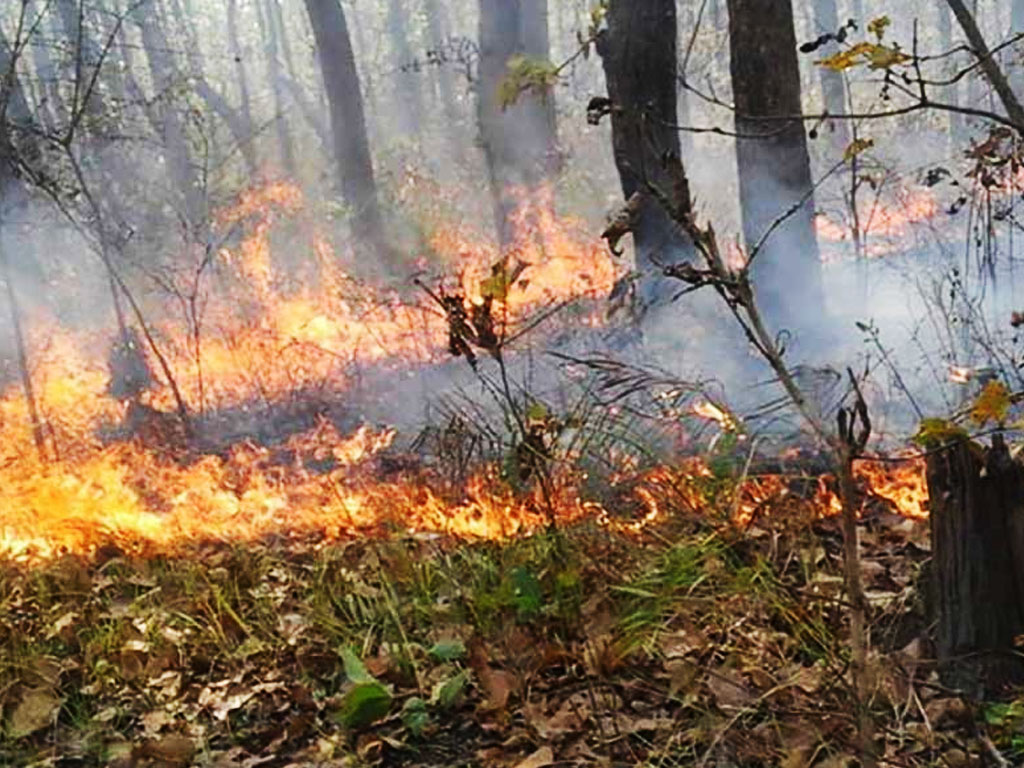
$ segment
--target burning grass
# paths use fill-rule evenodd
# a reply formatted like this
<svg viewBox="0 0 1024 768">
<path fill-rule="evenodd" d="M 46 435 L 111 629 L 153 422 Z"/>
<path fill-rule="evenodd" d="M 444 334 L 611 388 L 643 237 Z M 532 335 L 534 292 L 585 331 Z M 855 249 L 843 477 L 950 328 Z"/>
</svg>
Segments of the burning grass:
<svg viewBox="0 0 1024 768">
<path fill-rule="evenodd" d="M 176 556 L 139 557 L 107 547 L 94 558 L 67 556 L 35 569 L 7 563 L 0 570 L 0 700 L 7 729 L 0 751 L 4 764 L 156 765 L 271 765 L 516 766 L 531 755 L 583 766 L 604 761 L 667 765 L 722 762 L 760 764 L 845 758 L 854 752 L 838 530 L 830 520 L 768 518 L 742 531 L 729 522 L 735 489 L 726 483 L 706 495 L 704 515 L 694 516 L 678 495 L 661 498 L 662 517 L 635 538 L 590 522 L 509 542 L 463 543 L 422 535 L 342 542 L 206 544 Z M 864 527 L 865 575 L 872 590 L 876 638 L 874 706 L 890 756 L 907 765 L 930 765 L 957 750 L 970 753 L 981 748 L 960 715 L 969 706 L 926 684 L 929 662 L 918 646 L 905 646 L 915 615 L 913 577 L 924 554 L 920 521 Z M 383 690 L 383 710 L 365 719 L 351 708 L 355 691 L 376 691 Z M 361 661 L 360 680 L 353 680 L 353 656 Z M 907 695 L 920 697 L 920 707 L 906 708 Z"/>
</svg>

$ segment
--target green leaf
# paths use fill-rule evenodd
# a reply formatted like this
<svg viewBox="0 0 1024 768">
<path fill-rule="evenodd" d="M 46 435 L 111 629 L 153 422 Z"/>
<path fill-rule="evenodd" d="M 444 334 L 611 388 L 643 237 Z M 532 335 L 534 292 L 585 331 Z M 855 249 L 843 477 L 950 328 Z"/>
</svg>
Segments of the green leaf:
<svg viewBox="0 0 1024 768">
<path fill-rule="evenodd" d="M 456 639 L 438 641 L 428 652 L 431 657 L 439 661 L 448 662 L 463 658 L 466 654 L 466 647 L 462 640 Z"/>
<path fill-rule="evenodd" d="M 529 617 L 538 613 L 543 603 L 543 596 L 540 584 L 535 575 L 525 567 L 518 566 L 511 573 L 511 581 L 514 592 L 514 600 L 520 617 Z"/>
<path fill-rule="evenodd" d="M 392 695 L 380 682 L 362 682 L 357 684 L 343 696 L 338 710 L 334 715 L 335 720 L 347 728 L 358 729 L 369 725 L 385 717 L 390 710 L 392 702 Z"/>
<path fill-rule="evenodd" d="M 509 59 L 506 66 L 506 72 L 498 87 L 498 100 L 503 110 L 515 105 L 522 93 L 530 91 L 546 98 L 550 90 L 558 82 L 558 68 L 550 61 L 533 58 L 518 54 Z"/>
<path fill-rule="evenodd" d="M 432 690 L 431 701 L 443 710 L 450 710 L 459 703 L 468 681 L 468 675 L 464 670 L 452 677 L 437 683 Z"/>
<path fill-rule="evenodd" d="M 926 449 L 934 448 L 947 443 L 959 441 L 968 437 L 967 431 L 945 419 L 932 417 L 923 419 L 920 424 L 917 433 L 911 438 L 914 443 Z"/>
<path fill-rule="evenodd" d="M 356 683 L 376 683 L 378 682 L 367 670 L 361 661 L 350 648 L 346 646 L 341 649 L 340 654 L 342 658 L 346 675 L 351 682 Z"/>
<path fill-rule="evenodd" d="M 431 718 L 427 708 L 427 704 L 421 697 L 413 697 L 408 699 L 403 707 L 401 715 L 402 721 L 407 730 L 416 738 L 420 737 L 424 731 L 431 723 Z"/>
</svg>

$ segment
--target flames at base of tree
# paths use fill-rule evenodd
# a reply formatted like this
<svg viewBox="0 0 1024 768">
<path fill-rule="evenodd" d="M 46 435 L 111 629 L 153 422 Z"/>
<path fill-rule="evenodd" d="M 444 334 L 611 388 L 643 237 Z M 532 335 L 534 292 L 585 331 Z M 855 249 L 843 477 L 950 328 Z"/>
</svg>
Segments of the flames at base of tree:
<svg viewBox="0 0 1024 768">
<path fill-rule="evenodd" d="M 483 468 L 456 488 L 421 467 L 391 468 L 385 456 L 395 437 L 393 430 L 363 428 L 344 436 L 327 419 L 270 447 L 242 438 L 221 451 L 196 452 L 182 447 L 171 389 L 146 349 L 155 382 L 135 394 L 117 394 L 104 353 L 111 345 L 110 335 L 69 332 L 36 317 L 30 329 L 33 386 L 45 437 L 42 456 L 35 444 L 30 414 L 20 388 L 13 385 L 0 399 L 0 556 L 30 562 L 112 545 L 132 553 L 172 552 L 203 542 L 341 538 L 390 532 L 418 532 L 491 539 L 522 535 L 546 525 L 591 520 L 626 531 L 638 531 L 679 509 L 701 514 L 711 504 L 711 470 L 693 460 L 625 480 L 628 515 L 584 498 L 572 469 L 555 469 L 548 487 L 514 491 L 495 467 Z M 447 326 L 435 307 L 360 283 L 341 270 L 337 256 L 304 216 L 301 195 L 288 183 L 255 188 L 218 218 L 220 228 L 241 228 L 242 239 L 217 255 L 209 280 L 201 285 L 202 322 L 168 315 L 154 330 L 188 411 L 202 415 L 321 391 L 341 397 L 362 366 L 413 367 L 449 358 Z M 450 227 L 434 233 L 431 246 L 441 271 L 460 275 L 452 290 L 472 308 L 488 281 L 504 280 L 506 265 L 515 258 L 514 286 L 501 286 L 501 312 L 513 329 L 560 302 L 606 296 L 618 274 L 600 243 L 575 221 L 556 219 L 543 198 L 521 210 L 519 247 L 505 259 L 481 239 Z M 791 505 L 809 507 L 812 514 L 832 512 L 837 503 L 822 481 L 811 499 L 792 493 L 783 477 L 750 477 L 740 484 L 726 511 L 741 523 Z M 901 513 L 921 517 L 927 504 L 919 466 L 861 472 L 876 494 L 890 499 Z M 280 218 L 296 219 L 307 232 L 312 262 L 286 274 L 271 255 L 270 232 Z M 143 427 L 117 439 L 100 437 L 114 425 L 124 425 L 133 412 L 145 414 Z M 582 307 L 573 320 L 586 326 L 600 321 L 600 312 Z M 730 415 L 707 403 L 703 416 L 728 423 Z"/>
</svg>

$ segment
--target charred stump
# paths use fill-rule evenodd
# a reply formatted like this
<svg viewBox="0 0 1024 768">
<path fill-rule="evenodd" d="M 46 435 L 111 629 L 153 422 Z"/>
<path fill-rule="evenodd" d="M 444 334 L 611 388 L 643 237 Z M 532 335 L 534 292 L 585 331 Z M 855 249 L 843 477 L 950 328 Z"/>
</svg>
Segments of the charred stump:
<svg viewBox="0 0 1024 768">
<path fill-rule="evenodd" d="M 930 520 L 932 543 L 932 607 L 940 674 L 944 684 L 978 696 L 994 692 L 1012 682 L 1024 681 L 1024 660 L 1015 649 L 1015 638 L 1024 632 L 1024 466 L 1012 458 L 1002 436 L 996 435 L 990 449 L 963 439 L 930 454 L 927 461 L 927 480 L 930 497 Z"/>
</svg>

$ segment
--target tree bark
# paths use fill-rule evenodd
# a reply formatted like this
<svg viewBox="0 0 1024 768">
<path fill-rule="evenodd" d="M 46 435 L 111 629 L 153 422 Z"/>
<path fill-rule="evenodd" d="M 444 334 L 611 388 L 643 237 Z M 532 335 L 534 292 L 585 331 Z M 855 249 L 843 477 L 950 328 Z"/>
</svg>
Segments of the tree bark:
<svg viewBox="0 0 1024 768">
<path fill-rule="evenodd" d="M 416 59 L 410 45 L 406 20 L 407 12 L 401 0 L 389 0 L 387 24 L 396 73 L 394 88 L 396 112 L 399 118 L 399 126 L 403 135 L 409 137 L 418 136 L 421 130 L 423 110 L 422 97 L 420 89 L 420 73 L 414 65 Z"/>
<path fill-rule="evenodd" d="M 932 607 L 935 615 L 937 652 L 944 683 L 980 697 L 1024 677 L 1024 665 L 1015 653 L 1014 638 L 1024 631 L 1024 467 L 1011 458 L 1004 441 L 998 434 L 989 450 L 965 440 L 930 454 L 927 463 L 932 549 Z"/>
<path fill-rule="evenodd" d="M 607 29 L 598 40 L 612 111 L 612 136 L 614 157 L 624 196 L 628 201 L 636 192 L 644 196 L 633 227 L 633 236 L 636 267 L 641 276 L 637 290 L 641 313 L 670 299 L 678 287 L 662 276 L 662 266 L 682 261 L 692 253 L 692 245 L 677 229 L 664 209 L 647 191 L 650 183 L 667 194 L 671 191 L 671 182 L 664 168 L 663 158 L 667 153 L 679 157 L 681 152 L 679 136 L 674 126 L 677 118 L 677 28 L 675 0 L 612 0 L 608 8 Z"/>
<path fill-rule="evenodd" d="M 481 140 L 489 173 L 497 228 L 502 245 L 508 245 L 514 241 L 512 214 L 517 206 L 517 189 L 528 193 L 550 177 L 557 164 L 557 143 L 553 94 L 522 93 L 514 104 L 503 108 L 498 94 L 510 59 L 517 55 L 548 60 L 547 0 L 480 0 L 479 36 L 478 119 Z"/>
<path fill-rule="evenodd" d="M 750 254 L 758 248 L 752 270 L 765 317 L 773 331 L 799 331 L 803 346 L 812 352 L 825 344 L 820 329 L 825 312 L 819 253 L 814 223 L 813 185 L 805 129 L 801 120 L 779 120 L 784 116 L 802 113 L 800 77 L 791 0 L 729 0 L 731 73 L 735 111 L 737 159 L 744 239 Z M 773 225 L 782 221 L 770 235 Z"/>
<path fill-rule="evenodd" d="M 324 85 L 330 106 L 330 115 L 340 187 L 345 201 L 354 208 L 352 229 L 356 239 L 381 251 L 383 256 L 387 252 L 367 134 L 359 79 L 344 12 L 339 0 L 305 0 L 318 50 Z"/>
<path fill-rule="evenodd" d="M 846 95 L 846 87 L 843 73 L 826 67 L 818 67 L 822 91 L 824 109 L 831 115 L 843 115 L 847 112 Z M 840 23 L 836 0 L 814 0 L 813 8 L 815 34 L 837 33 Z M 830 122 L 829 127 L 834 146 L 841 154 L 850 143 L 850 131 L 846 120 L 838 119 Z M 822 57 L 832 55 L 839 50 L 838 44 L 831 42 L 819 50 Z"/>
</svg>

